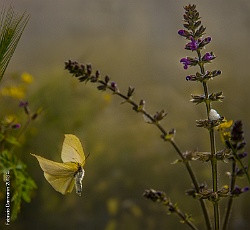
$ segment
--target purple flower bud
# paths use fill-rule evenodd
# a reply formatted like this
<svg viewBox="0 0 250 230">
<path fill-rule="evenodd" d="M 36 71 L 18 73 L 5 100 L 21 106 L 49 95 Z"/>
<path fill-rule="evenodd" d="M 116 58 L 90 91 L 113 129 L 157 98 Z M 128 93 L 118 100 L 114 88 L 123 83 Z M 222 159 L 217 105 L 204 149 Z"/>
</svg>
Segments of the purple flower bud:
<svg viewBox="0 0 250 230">
<path fill-rule="evenodd" d="M 178 32 L 179 35 L 184 36 L 185 32 L 186 31 L 182 29 L 181 28 Z"/>
<path fill-rule="evenodd" d="M 20 124 L 16 123 L 18 124 L 14 124 L 11 126 L 13 129 L 17 129 L 21 127 L 21 124 Z"/>
<path fill-rule="evenodd" d="M 208 37 L 203 40 L 204 41 L 206 42 L 209 43 L 213 40 L 212 39 L 211 37 Z"/>
<path fill-rule="evenodd" d="M 187 31 L 183 29 L 180 29 L 178 32 L 179 35 L 185 37 L 190 37 L 190 33 Z"/>
<path fill-rule="evenodd" d="M 184 69 L 187 69 L 190 64 L 191 66 L 191 61 L 187 58 L 183 58 L 179 61 L 184 64 Z"/>
<path fill-rule="evenodd" d="M 249 191 L 249 187 L 247 186 L 241 189 L 242 193 L 245 192 Z"/>
<path fill-rule="evenodd" d="M 247 186 L 243 188 L 240 188 L 236 185 L 233 191 L 232 190 L 232 195 L 238 196 L 242 193 L 244 193 L 248 191 L 249 191 L 249 187 Z"/>
<path fill-rule="evenodd" d="M 212 38 L 211 37 L 207 37 L 201 41 L 199 45 L 199 48 L 203 48 L 205 45 L 209 44 L 212 40 Z"/>
<path fill-rule="evenodd" d="M 244 153 L 239 153 L 238 156 L 240 159 L 244 158 L 249 154 L 246 152 L 242 152 Z"/>
<path fill-rule="evenodd" d="M 233 195 L 239 195 L 241 193 L 241 189 L 236 185 L 233 191 L 232 192 Z"/>
<path fill-rule="evenodd" d="M 117 84 L 115 82 L 111 82 L 111 85 L 110 85 L 114 91 L 114 92 L 118 92 L 119 90 Z"/>
<path fill-rule="evenodd" d="M 112 82 L 111 85 L 111 87 L 115 89 L 116 87 L 117 89 L 117 84 L 114 82 Z"/>
</svg>

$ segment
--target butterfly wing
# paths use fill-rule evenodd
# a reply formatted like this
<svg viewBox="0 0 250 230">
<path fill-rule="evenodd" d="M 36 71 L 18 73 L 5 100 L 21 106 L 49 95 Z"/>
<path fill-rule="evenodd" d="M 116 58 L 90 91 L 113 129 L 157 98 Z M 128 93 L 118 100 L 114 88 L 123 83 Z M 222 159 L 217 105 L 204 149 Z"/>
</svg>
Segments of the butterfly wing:
<svg viewBox="0 0 250 230">
<path fill-rule="evenodd" d="M 44 173 L 44 175 L 46 179 L 51 185 L 55 190 L 63 194 L 64 196 L 67 193 L 71 193 L 73 189 L 75 183 L 74 182 L 74 178 L 73 176 L 69 177 L 60 177 L 49 175 L 51 174 Z"/>
<path fill-rule="evenodd" d="M 44 175 L 46 179 L 52 186 L 55 190 L 63 194 L 65 194 L 71 192 L 74 186 L 74 176 L 78 169 L 78 164 L 73 162 L 61 163 L 55 162 L 42 157 L 34 154 L 30 154 L 37 158 L 38 162 L 39 162 L 40 166 L 44 172 Z"/>
<path fill-rule="evenodd" d="M 77 162 L 82 166 L 83 166 L 85 159 L 85 157 L 83 149 L 80 141 L 75 135 L 69 134 L 65 134 L 65 138 L 63 144 L 61 156 L 63 162 Z"/>
</svg>

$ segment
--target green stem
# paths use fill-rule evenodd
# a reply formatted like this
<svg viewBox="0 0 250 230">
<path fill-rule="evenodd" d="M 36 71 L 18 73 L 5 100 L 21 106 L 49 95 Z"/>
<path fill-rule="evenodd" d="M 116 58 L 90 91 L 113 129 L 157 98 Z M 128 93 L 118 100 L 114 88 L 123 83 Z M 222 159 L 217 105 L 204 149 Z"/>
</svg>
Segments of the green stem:
<svg viewBox="0 0 250 230">
<path fill-rule="evenodd" d="M 213 188 L 213 192 L 216 193 L 217 193 L 218 187 L 218 174 L 217 165 L 216 152 L 215 137 L 214 130 L 212 127 L 209 131 L 210 142 L 211 156 L 212 177 Z M 219 207 L 218 200 L 214 200 L 216 201 L 213 201 L 214 211 L 214 224 L 215 230 L 219 230 L 220 222 Z M 205 102 L 206 106 L 207 116 L 209 120 L 209 113 L 211 109 L 211 103 L 209 99 L 209 94 L 208 87 L 206 83 L 207 82 L 203 82 L 203 87 L 206 100 Z M 205 70 L 203 64 L 199 64 L 200 68 L 202 74 L 205 74 Z M 198 57 L 199 59 L 199 63 L 201 63 L 201 54 L 200 50 L 197 50 Z"/>
<path fill-rule="evenodd" d="M 211 153 L 211 160 L 212 172 L 213 188 L 213 192 L 216 193 L 218 189 L 218 177 L 217 164 L 217 160 L 215 155 L 216 149 L 215 151 L 214 131 L 212 128 L 210 131 Z M 219 207 L 218 200 L 216 200 L 213 202 L 214 208 L 214 220 L 215 230 L 219 230 L 220 223 L 219 222 L 220 218 L 219 211 Z"/>
</svg>

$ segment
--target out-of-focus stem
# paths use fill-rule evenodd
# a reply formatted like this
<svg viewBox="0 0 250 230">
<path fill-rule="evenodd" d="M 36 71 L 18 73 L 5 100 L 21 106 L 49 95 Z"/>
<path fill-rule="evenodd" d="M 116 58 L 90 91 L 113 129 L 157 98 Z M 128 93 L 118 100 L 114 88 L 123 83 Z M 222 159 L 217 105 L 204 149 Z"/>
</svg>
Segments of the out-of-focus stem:
<svg viewBox="0 0 250 230">
<path fill-rule="evenodd" d="M 233 196 L 230 196 L 228 202 L 225 216 L 223 225 L 222 230 L 226 230 L 229 222 L 229 218 L 231 213 L 233 201 Z M 234 191 L 233 190 L 235 186 L 236 176 L 236 163 L 235 159 L 232 159 L 232 169 L 231 178 L 230 191 Z"/>
</svg>

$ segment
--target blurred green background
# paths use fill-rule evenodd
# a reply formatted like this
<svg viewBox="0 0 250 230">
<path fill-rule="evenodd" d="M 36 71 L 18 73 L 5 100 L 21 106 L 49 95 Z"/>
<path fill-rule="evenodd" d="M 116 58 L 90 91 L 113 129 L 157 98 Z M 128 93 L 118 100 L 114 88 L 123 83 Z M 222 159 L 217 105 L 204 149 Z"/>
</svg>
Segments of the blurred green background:
<svg viewBox="0 0 250 230">
<path fill-rule="evenodd" d="M 191 94 L 203 93 L 201 85 L 193 82 L 186 82 L 185 76 L 196 71 L 194 67 L 185 71 L 179 61 L 183 57 L 192 54 L 184 49 L 185 40 L 176 33 L 182 26 L 183 7 L 191 1 L 137 0 L 93 0 L 49 1 L 18 0 L 12 2 L 18 12 L 26 11 L 31 17 L 4 78 L 2 84 L 8 81 L 8 76 L 26 71 L 35 78 L 28 91 L 27 98 L 32 109 L 43 107 L 44 111 L 27 133 L 24 146 L 17 152 L 28 165 L 28 170 L 39 186 L 30 204 L 23 204 L 17 221 L 11 223 L 8 229 L 22 230 L 27 229 L 83 229 L 87 230 L 100 229 L 108 230 L 169 229 L 188 229 L 186 225 L 181 225 L 177 217 L 167 215 L 167 210 L 159 205 L 146 200 L 141 196 L 145 188 L 152 188 L 165 191 L 171 198 L 173 202 L 177 202 L 183 211 L 193 215 L 196 225 L 201 226 L 203 219 L 200 213 L 199 203 L 184 195 L 184 190 L 191 188 L 191 182 L 182 164 L 170 165 L 178 157 L 173 148 L 159 138 L 160 132 L 152 126 L 145 124 L 141 115 L 134 113 L 129 105 L 120 105 L 121 100 L 108 94 L 97 91 L 94 85 L 79 83 L 64 70 L 64 61 L 71 59 L 83 63 L 90 63 L 104 75 L 108 74 L 124 92 L 130 84 L 136 88 L 135 100 L 146 99 L 146 107 L 151 114 L 164 108 L 169 114 L 162 124 L 166 129 L 177 128 L 176 140 L 183 151 L 198 149 L 202 151 L 209 151 L 208 135 L 205 129 L 195 128 L 195 120 L 205 118 L 205 107 L 192 105 L 189 101 Z M 207 27 L 206 33 L 214 39 L 205 51 L 213 51 L 218 58 L 207 68 L 222 70 L 222 75 L 209 83 L 209 91 L 223 91 L 226 98 L 223 103 L 214 103 L 213 107 L 222 115 L 229 119 L 239 119 L 243 121 L 247 142 L 250 136 L 249 110 L 247 101 L 250 95 L 249 86 L 249 70 L 250 2 L 246 0 L 224 0 L 212 1 L 193 1 L 201 15 L 203 24 Z M 64 133 L 73 133 L 81 139 L 85 152 L 90 154 L 85 166 L 86 172 L 83 182 L 83 197 L 79 197 L 74 193 L 64 196 L 54 190 L 45 179 L 36 159 L 30 156 L 31 152 L 59 162 Z M 236 199 L 229 229 L 249 229 L 250 193 Z M 205 178 L 210 176 L 210 164 L 194 162 L 194 166 L 197 170 L 200 181 L 212 184 Z M 219 163 L 223 169 L 220 174 L 220 186 L 228 182 L 225 173 L 227 165 Z M 8 5 L 8 0 L 1 3 Z M 247 184 L 245 180 L 239 183 Z"/>
</svg>

